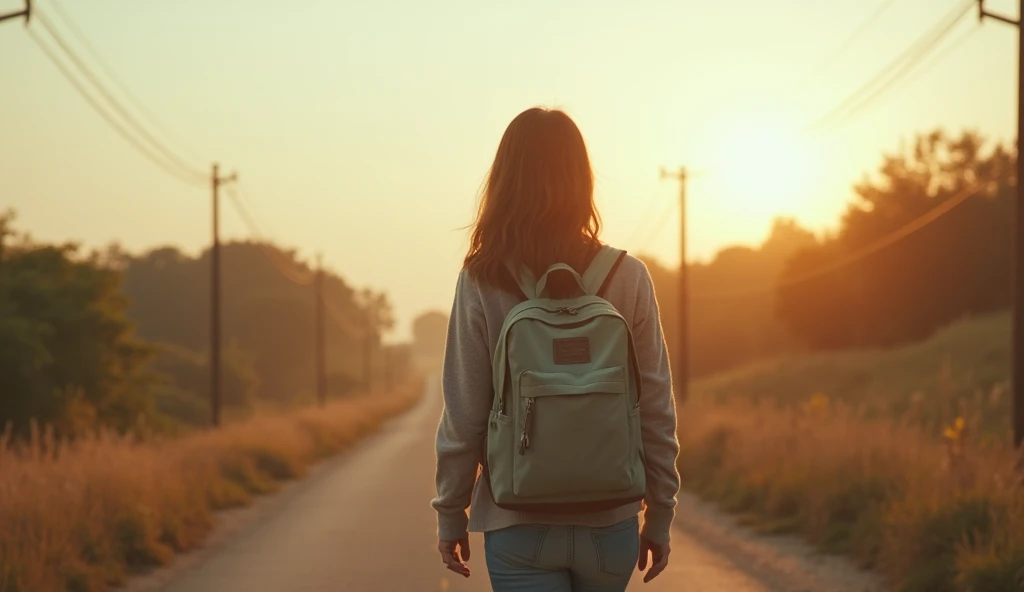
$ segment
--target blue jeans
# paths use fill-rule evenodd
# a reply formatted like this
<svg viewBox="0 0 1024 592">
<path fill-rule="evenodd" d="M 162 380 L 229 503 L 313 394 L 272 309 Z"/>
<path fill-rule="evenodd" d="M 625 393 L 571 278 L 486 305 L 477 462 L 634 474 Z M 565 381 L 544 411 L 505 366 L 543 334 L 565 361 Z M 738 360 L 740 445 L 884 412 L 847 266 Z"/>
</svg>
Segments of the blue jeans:
<svg viewBox="0 0 1024 592">
<path fill-rule="evenodd" d="M 599 527 L 544 525 L 520 525 L 485 533 L 485 555 L 492 588 L 496 592 L 624 592 L 637 564 L 639 552 L 639 526 L 637 516 L 611 526 Z"/>
</svg>

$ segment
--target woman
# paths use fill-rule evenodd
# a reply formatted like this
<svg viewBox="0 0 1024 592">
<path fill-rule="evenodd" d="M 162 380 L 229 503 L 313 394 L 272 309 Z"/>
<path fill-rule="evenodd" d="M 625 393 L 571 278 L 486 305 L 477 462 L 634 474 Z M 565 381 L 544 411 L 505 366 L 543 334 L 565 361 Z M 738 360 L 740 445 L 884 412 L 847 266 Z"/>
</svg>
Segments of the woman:
<svg viewBox="0 0 1024 592">
<path fill-rule="evenodd" d="M 646 571 L 645 583 L 658 575 L 668 563 L 670 531 L 678 490 L 676 421 L 668 359 L 652 281 L 643 262 L 628 256 L 621 260 L 602 295 L 622 314 L 631 329 L 639 368 L 641 436 L 646 478 L 645 500 L 606 510 L 572 514 L 528 513 L 498 508 L 485 478 L 478 478 L 493 395 L 491 361 L 505 317 L 523 298 L 505 263 L 528 268 L 538 278 L 552 263 L 563 262 L 582 274 L 601 245 L 598 239 L 601 223 L 593 200 L 593 177 L 584 141 L 574 122 L 562 111 L 533 108 L 518 115 L 506 129 L 489 174 L 464 267 L 457 284 L 443 367 L 444 408 L 437 433 L 436 498 L 431 502 L 438 515 L 438 548 L 448 569 L 469 578 L 469 531 L 484 532 L 486 564 L 494 591 L 624 591 L 636 566 Z M 564 273 L 554 276 L 550 290 L 570 296 L 575 286 Z"/>
</svg>

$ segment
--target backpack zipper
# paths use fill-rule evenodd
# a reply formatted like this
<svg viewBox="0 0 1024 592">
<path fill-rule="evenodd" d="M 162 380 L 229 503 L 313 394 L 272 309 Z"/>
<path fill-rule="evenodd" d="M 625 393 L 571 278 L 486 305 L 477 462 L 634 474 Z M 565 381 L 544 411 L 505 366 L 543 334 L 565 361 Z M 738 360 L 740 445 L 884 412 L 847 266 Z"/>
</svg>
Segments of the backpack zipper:
<svg viewBox="0 0 1024 592">
<path fill-rule="evenodd" d="M 529 436 L 533 411 L 532 410 L 534 404 L 535 398 L 531 397 L 527 398 L 523 430 L 521 436 L 519 454 L 524 455 L 530 444 Z"/>
</svg>

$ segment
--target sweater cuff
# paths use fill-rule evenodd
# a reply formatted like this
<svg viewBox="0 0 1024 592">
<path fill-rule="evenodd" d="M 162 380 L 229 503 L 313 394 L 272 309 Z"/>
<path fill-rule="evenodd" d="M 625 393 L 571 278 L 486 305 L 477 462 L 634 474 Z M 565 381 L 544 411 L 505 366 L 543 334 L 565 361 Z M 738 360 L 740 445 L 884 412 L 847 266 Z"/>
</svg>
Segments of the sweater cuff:
<svg viewBox="0 0 1024 592">
<path fill-rule="evenodd" d="M 446 513 L 438 513 L 438 538 L 441 540 L 450 541 L 459 540 L 467 536 L 468 518 L 467 512 Z"/>
<path fill-rule="evenodd" d="M 644 520 L 641 532 L 641 536 L 655 543 L 666 543 L 670 542 L 670 532 L 675 513 L 674 508 L 659 507 L 649 505 L 645 507 L 644 516 Z"/>
</svg>

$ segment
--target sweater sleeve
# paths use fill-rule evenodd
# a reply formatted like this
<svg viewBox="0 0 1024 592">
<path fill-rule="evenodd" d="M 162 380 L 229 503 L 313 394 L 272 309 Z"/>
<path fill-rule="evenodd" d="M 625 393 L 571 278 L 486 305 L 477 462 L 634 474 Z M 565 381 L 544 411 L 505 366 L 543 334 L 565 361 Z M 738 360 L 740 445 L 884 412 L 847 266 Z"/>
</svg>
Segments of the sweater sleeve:
<svg viewBox="0 0 1024 592">
<path fill-rule="evenodd" d="M 492 401 L 492 382 L 486 323 L 478 292 L 464 271 L 459 278 L 449 324 L 442 373 L 442 385 L 444 405 L 436 436 L 436 470 L 435 479 L 437 495 L 431 504 L 438 514 L 438 537 L 442 540 L 456 540 L 467 535 L 468 512 L 481 458 L 482 444 L 487 428 L 487 420 Z"/>
<path fill-rule="evenodd" d="M 669 361 L 653 284 L 645 266 L 638 291 L 634 323 L 634 341 L 640 369 L 641 383 L 640 411 L 642 441 L 645 452 L 647 492 L 645 498 L 644 520 L 642 535 L 654 542 L 668 542 L 680 484 L 676 463 L 679 452 L 676 415 Z"/>
</svg>

